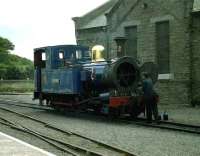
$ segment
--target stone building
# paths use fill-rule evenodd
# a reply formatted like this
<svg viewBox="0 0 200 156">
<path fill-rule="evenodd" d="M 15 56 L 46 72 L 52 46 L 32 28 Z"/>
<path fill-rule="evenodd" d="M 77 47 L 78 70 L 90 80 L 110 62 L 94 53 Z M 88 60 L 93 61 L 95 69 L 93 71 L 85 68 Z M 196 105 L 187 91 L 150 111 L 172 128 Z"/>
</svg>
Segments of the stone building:
<svg viewBox="0 0 200 156">
<path fill-rule="evenodd" d="M 107 19 L 105 15 L 110 12 L 110 11 L 115 5 L 118 1 L 119 0 L 111 0 L 106 3 L 92 11 L 88 13 L 82 17 L 74 17 L 73 19 L 75 23 L 76 36 L 77 44 L 90 46 L 90 48 L 97 44 L 98 43 L 106 47 L 108 46 L 107 26 Z"/>
<path fill-rule="evenodd" d="M 93 45 L 100 44 L 106 47 L 107 54 L 107 58 L 117 57 L 118 55 L 116 47 L 115 38 L 122 37 L 126 38 L 125 50 L 123 54 L 133 56 L 138 59 L 141 63 L 152 61 L 158 65 L 159 77 L 156 87 L 161 97 L 161 103 L 166 104 L 189 104 L 200 101 L 200 30 L 200 0 L 111 0 L 83 16 L 74 18 L 76 31 L 77 44 L 87 45 L 87 46 L 92 47 Z"/>
</svg>

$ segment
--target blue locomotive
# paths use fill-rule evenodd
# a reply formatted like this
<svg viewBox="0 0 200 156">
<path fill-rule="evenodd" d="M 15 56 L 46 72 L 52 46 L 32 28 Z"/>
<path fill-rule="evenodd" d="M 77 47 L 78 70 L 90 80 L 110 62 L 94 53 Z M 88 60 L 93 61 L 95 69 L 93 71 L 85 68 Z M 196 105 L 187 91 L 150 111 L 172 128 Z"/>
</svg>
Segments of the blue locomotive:
<svg viewBox="0 0 200 156">
<path fill-rule="evenodd" d="M 139 88 L 140 80 L 140 70 L 138 62 L 134 58 L 126 56 L 110 60 L 104 59 L 104 47 L 98 45 L 93 47 L 92 52 L 90 52 L 88 47 L 77 45 L 60 45 L 56 46 L 51 46 L 34 49 L 35 84 L 34 99 L 39 99 L 41 105 L 46 100 L 46 104 L 56 109 L 83 109 L 92 110 L 98 113 L 117 115 L 124 114 L 129 114 L 135 117 L 144 111 L 144 106 L 142 103 L 142 96 Z"/>
</svg>

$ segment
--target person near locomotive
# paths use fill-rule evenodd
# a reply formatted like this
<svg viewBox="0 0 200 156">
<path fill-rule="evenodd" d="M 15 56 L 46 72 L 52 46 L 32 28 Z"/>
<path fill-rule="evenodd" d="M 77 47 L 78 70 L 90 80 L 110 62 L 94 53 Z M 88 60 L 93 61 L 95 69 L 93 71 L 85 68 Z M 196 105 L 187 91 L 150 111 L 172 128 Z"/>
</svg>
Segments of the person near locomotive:
<svg viewBox="0 0 200 156">
<path fill-rule="evenodd" d="M 152 122 L 152 113 L 156 122 L 158 121 L 158 110 L 157 106 L 158 98 L 158 94 L 154 91 L 153 87 L 153 83 L 151 78 L 149 74 L 148 73 L 144 73 L 143 76 L 143 81 L 142 85 L 144 101 L 146 110 L 147 122 Z"/>
</svg>

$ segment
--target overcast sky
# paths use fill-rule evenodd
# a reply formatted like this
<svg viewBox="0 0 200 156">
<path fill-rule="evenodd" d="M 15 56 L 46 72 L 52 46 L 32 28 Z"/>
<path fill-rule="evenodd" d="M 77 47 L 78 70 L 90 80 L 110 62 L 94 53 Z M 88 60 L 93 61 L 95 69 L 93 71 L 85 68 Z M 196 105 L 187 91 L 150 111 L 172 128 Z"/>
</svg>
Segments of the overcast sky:
<svg viewBox="0 0 200 156">
<path fill-rule="evenodd" d="M 108 0 L 46 0 L 0 0 L 0 36 L 7 38 L 14 43 L 15 49 L 12 53 L 28 58 L 33 60 L 33 48 L 50 45 L 69 44 L 75 44 L 74 25 L 73 21 L 71 19 L 72 17 L 81 16 L 91 10 L 106 2 Z"/>
</svg>

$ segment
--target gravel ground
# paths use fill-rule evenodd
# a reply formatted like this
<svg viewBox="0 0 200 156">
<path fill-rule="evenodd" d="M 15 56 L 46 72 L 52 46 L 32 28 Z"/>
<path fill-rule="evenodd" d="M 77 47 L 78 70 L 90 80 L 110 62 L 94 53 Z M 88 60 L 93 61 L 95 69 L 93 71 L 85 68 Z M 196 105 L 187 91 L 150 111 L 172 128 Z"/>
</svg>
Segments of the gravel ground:
<svg viewBox="0 0 200 156">
<path fill-rule="evenodd" d="M 89 137 L 93 137 L 94 138 L 124 149 L 128 150 L 139 155 L 146 156 L 152 155 L 157 156 L 175 155 L 176 156 L 187 156 L 189 155 L 196 156 L 200 155 L 200 137 L 197 135 L 190 135 L 192 134 L 174 132 L 149 128 L 140 127 L 140 126 L 131 125 L 115 123 L 107 121 L 95 120 L 88 119 L 72 116 L 62 117 L 64 116 L 58 116 L 54 115 L 54 117 L 51 123 L 65 129 L 77 132 Z M 49 122 L 49 118 L 52 116 L 48 113 L 40 115 L 40 117 L 45 120 Z"/>
<path fill-rule="evenodd" d="M 20 101 L 33 103 L 37 104 L 40 102 L 37 100 L 31 100 L 33 99 L 33 95 L 32 94 L 24 95 L 1 95 L 0 93 L 0 98 L 3 99 L 7 99 Z"/>
<path fill-rule="evenodd" d="M 63 129 L 74 131 L 86 136 L 99 140 L 130 151 L 138 155 L 143 156 L 200 156 L 200 136 L 192 134 L 162 130 L 144 127 L 133 125 L 124 124 L 112 122 L 108 120 L 97 119 L 95 118 L 93 119 L 70 113 L 66 115 L 56 114 L 53 112 L 38 111 L 30 109 L 24 109 L 15 107 L 15 109 L 22 112 L 35 117 L 38 117 L 43 120 Z M 161 111 L 167 111 L 171 120 L 200 124 L 199 120 L 200 118 L 200 108 L 192 108 L 185 106 L 159 106 Z M 17 100 L 28 100 L 31 102 L 30 96 L 2 96 L 5 98 L 11 98 Z"/>
<path fill-rule="evenodd" d="M 159 110 L 162 114 L 165 110 L 167 112 L 169 116 L 169 120 L 177 122 L 185 123 L 189 124 L 200 125 L 200 106 L 196 106 L 195 108 L 187 105 L 177 105 L 175 106 L 169 105 L 165 106 L 159 106 Z"/>
</svg>

